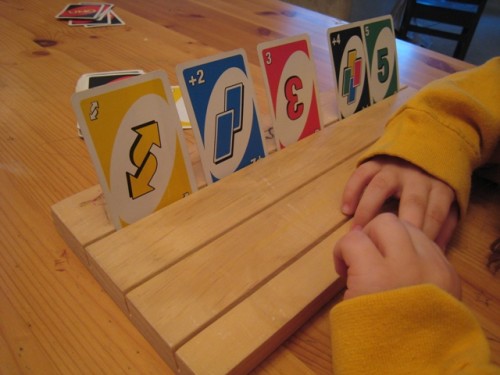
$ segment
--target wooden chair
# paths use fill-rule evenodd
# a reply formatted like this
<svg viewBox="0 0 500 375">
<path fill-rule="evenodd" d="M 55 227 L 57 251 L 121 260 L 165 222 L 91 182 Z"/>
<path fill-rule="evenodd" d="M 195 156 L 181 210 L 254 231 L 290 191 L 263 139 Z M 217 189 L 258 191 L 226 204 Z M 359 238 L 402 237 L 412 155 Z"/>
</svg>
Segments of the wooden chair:
<svg viewBox="0 0 500 375">
<path fill-rule="evenodd" d="M 487 0 L 405 0 L 406 2 L 403 15 L 400 26 L 396 32 L 397 37 L 408 40 L 408 32 L 419 33 L 458 41 L 453 55 L 455 58 L 464 59 Z M 417 23 L 418 19 L 426 22 L 421 22 Z"/>
</svg>

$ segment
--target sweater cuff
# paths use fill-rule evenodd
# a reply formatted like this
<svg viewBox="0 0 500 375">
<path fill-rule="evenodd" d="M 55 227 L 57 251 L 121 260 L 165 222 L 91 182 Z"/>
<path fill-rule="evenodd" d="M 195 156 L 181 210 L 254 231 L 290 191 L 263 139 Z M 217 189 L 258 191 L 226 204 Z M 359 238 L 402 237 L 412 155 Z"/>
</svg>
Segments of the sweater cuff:
<svg viewBox="0 0 500 375">
<path fill-rule="evenodd" d="M 465 144 L 466 140 L 477 139 L 478 135 L 471 129 L 463 129 L 462 135 L 454 130 L 443 125 L 438 125 L 432 115 L 414 108 L 405 108 L 398 113 L 393 118 L 387 125 L 383 136 L 362 155 L 361 162 L 378 155 L 388 155 L 403 159 L 421 168 L 431 175 L 446 183 L 454 190 L 460 209 L 461 217 L 464 217 L 468 204 L 471 183 L 470 179 L 473 168 L 472 163 L 477 157 L 473 148 Z"/>
<path fill-rule="evenodd" d="M 367 295 L 341 302 L 331 310 L 330 314 L 333 366 L 334 374 L 364 374 L 443 373 L 446 368 L 480 362 L 484 364 L 489 362 L 489 347 L 480 327 L 471 313 L 460 301 L 433 285 L 419 285 L 385 292 Z"/>
</svg>

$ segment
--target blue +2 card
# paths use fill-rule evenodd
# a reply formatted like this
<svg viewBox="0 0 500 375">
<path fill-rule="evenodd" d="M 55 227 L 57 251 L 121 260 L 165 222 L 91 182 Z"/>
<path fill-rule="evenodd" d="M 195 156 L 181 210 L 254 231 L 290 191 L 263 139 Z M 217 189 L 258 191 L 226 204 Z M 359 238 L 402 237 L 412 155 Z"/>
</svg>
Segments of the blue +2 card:
<svg viewBox="0 0 500 375">
<path fill-rule="evenodd" d="M 206 179 L 208 183 L 214 182 L 266 156 L 263 138 L 259 123 L 258 112 L 256 107 L 254 90 L 247 66 L 247 60 L 244 50 L 240 49 L 235 51 L 224 53 L 179 65 L 177 69 L 177 74 L 189 117 L 193 127 Z"/>
</svg>

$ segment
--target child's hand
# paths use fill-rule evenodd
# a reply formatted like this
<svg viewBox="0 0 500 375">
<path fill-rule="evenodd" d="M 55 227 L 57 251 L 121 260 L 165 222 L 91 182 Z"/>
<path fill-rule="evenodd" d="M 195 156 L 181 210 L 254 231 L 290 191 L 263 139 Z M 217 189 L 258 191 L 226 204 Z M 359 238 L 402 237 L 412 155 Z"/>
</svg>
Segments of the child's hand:
<svg viewBox="0 0 500 375">
<path fill-rule="evenodd" d="M 342 208 L 343 213 L 347 215 L 354 215 L 353 226 L 364 226 L 379 213 L 383 204 L 388 198 L 393 197 L 400 199 L 398 216 L 420 229 L 444 249 L 449 241 L 458 221 L 458 209 L 455 203 L 455 193 L 447 184 L 433 177 L 411 163 L 398 158 L 387 156 L 378 156 L 360 165 L 351 176 L 346 185 L 343 193 Z"/>
<path fill-rule="evenodd" d="M 378 216 L 363 228 L 355 228 L 338 241 L 334 249 L 334 258 L 336 271 L 342 277 L 347 279 L 347 288 L 344 298 L 347 299 L 367 294 L 391 290 L 403 287 L 427 283 L 434 284 L 460 299 L 461 291 L 459 277 L 446 258 L 441 249 L 421 231 L 412 225 L 404 222 L 394 215 L 389 213 L 385 213 Z"/>
</svg>

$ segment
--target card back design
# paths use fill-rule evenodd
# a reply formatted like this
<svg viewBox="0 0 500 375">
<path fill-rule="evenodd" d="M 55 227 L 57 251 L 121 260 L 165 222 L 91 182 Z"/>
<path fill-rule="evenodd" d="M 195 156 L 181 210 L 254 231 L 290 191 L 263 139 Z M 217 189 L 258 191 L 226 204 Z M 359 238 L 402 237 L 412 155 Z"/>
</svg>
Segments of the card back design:
<svg viewBox="0 0 500 375">
<path fill-rule="evenodd" d="M 105 7 L 105 4 L 99 3 L 70 3 L 65 6 L 65 8 L 56 15 L 56 18 L 61 19 L 97 19 Z"/>
</svg>

